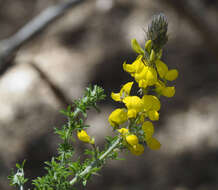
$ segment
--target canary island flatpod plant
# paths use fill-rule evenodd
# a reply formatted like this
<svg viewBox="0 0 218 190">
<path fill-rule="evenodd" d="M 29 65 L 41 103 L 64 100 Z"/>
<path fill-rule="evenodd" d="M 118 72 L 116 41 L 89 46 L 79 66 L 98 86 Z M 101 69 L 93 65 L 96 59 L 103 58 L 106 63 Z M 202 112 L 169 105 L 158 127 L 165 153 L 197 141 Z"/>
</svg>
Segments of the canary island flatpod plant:
<svg viewBox="0 0 218 190">
<path fill-rule="evenodd" d="M 111 137 L 106 137 L 106 141 L 103 150 L 95 143 L 95 138 L 88 135 L 86 130 L 89 126 L 84 123 L 87 118 L 87 111 L 93 108 L 99 111 L 97 103 L 105 98 L 104 90 L 100 87 L 96 86 L 86 88 L 84 96 L 80 99 L 76 100 L 64 111 L 60 111 L 67 117 L 67 123 L 60 128 L 55 128 L 55 132 L 62 140 L 58 147 L 58 156 L 54 157 L 49 161 L 45 162 L 46 175 L 32 180 L 33 190 L 75 190 L 75 184 L 82 183 L 85 187 L 88 180 L 102 168 L 106 164 L 108 160 L 115 160 L 119 159 L 118 154 L 121 151 L 126 151 L 136 156 L 143 155 L 146 148 L 157 150 L 161 148 L 161 144 L 154 136 L 155 128 L 153 122 L 159 120 L 159 111 L 161 107 L 160 97 L 163 96 L 167 98 L 173 97 L 175 93 L 175 87 L 171 84 L 178 76 L 178 70 L 168 68 L 167 64 L 162 61 L 163 47 L 167 42 L 168 38 L 167 33 L 168 25 L 166 17 L 162 14 L 154 16 L 147 28 L 146 35 L 146 41 L 144 47 L 140 46 L 136 39 L 132 39 L 132 49 L 136 52 L 137 56 L 135 60 L 131 63 L 123 62 L 123 70 L 132 76 L 132 81 L 129 81 L 121 87 L 120 92 L 111 92 L 111 98 L 115 101 L 122 103 L 123 107 L 121 106 L 110 113 L 108 120 L 115 135 Z M 16 164 L 16 170 L 9 176 L 10 184 L 20 190 L 24 190 L 27 180 L 24 175 L 24 162 L 21 164 Z M 80 142 L 89 144 L 90 148 L 84 150 L 85 159 L 75 158 L 75 150 L 73 144 L 75 141 L 75 136 Z M 138 90 L 137 94 L 132 95 L 131 90 L 134 83 L 137 85 Z"/>
</svg>

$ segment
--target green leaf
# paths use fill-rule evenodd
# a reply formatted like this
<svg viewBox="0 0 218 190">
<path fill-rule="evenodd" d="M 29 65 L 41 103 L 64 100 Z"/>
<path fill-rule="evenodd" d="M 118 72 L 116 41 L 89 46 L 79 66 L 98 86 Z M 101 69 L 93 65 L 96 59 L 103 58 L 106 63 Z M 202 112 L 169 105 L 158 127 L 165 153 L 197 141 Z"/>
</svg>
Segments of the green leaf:
<svg viewBox="0 0 218 190">
<path fill-rule="evenodd" d="M 87 182 L 87 180 L 83 180 L 82 182 L 83 186 L 86 186 Z"/>
</svg>

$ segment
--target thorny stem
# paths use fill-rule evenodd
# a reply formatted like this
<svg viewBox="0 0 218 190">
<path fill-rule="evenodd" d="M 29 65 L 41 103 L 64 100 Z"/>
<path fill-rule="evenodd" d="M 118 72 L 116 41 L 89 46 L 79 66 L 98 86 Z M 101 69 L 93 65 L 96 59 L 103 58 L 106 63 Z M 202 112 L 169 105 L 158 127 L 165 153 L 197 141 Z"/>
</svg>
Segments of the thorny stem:
<svg viewBox="0 0 218 190">
<path fill-rule="evenodd" d="M 80 173 L 75 175 L 75 176 L 70 182 L 71 185 L 73 185 L 77 182 L 79 178 L 81 178 L 90 172 L 92 168 L 96 166 L 97 162 L 101 161 L 102 160 L 116 148 L 119 144 L 121 140 L 119 137 L 108 149 L 105 153 L 100 156 L 99 159 L 94 161 L 88 166 Z"/>
</svg>

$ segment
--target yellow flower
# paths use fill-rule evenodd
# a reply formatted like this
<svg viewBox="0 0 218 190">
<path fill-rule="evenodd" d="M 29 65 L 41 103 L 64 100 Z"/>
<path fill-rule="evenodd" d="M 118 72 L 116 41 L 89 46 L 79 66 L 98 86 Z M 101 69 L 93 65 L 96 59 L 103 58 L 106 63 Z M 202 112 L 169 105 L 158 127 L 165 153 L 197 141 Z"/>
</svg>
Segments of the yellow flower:
<svg viewBox="0 0 218 190">
<path fill-rule="evenodd" d="M 162 95 L 168 97 L 169 98 L 174 96 L 175 92 L 175 87 L 165 87 L 162 91 Z"/>
<path fill-rule="evenodd" d="M 145 80 L 147 83 L 146 79 L 146 75 L 148 70 L 148 66 L 144 66 L 142 70 L 140 71 L 142 72 L 139 72 L 135 73 L 134 77 L 137 83 L 138 81 L 138 84 L 140 80 Z"/>
<path fill-rule="evenodd" d="M 126 138 L 127 143 L 131 145 L 132 146 L 139 144 L 138 143 L 138 137 L 136 135 L 130 134 L 132 135 L 128 135 Z"/>
<path fill-rule="evenodd" d="M 157 150 L 160 149 L 161 145 L 159 141 L 156 139 L 152 137 L 152 138 L 146 140 L 147 144 L 148 147 L 153 150 Z"/>
<path fill-rule="evenodd" d="M 143 80 L 139 80 L 138 84 L 139 88 L 146 88 L 148 86 L 148 82 L 146 80 L 142 79 Z"/>
<path fill-rule="evenodd" d="M 142 98 L 142 100 L 144 104 L 144 108 L 146 111 L 150 110 L 154 110 L 159 111 L 161 106 L 161 104 L 159 100 L 156 96 L 150 95 L 144 95 Z"/>
<path fill-rule="evenodd" d="M 152 123 L 153 122 L 147 121 L 145 121 L 142 126 L 142 130 L 144 131 L 145 135 L 145 139 L 147 140 L 151 138 L 154 133 L 154 127 Z"/>
<path fill-rule="evenodd" d="M 174 96 L 175 92 L 175 87 L 166 87 L 166 85 L 161 81 L 159 81 L 155 84 L 156 88 L 157 89 L 155 89 L 157 93 L 164 96 L 169 98 Z"/>
<path fill-rule="evenodd" d="M 178 76 L 178 71 L 175 69 L 171 69 L 173 70 L 170 70 L 166 73 L 165 78 L 166 80 L 171 81 L 175 80 Z"/>
<path fill-rule="evenodd" d="M 158 111 L 160 110 L 161 105 L 159 100 L 156 96 L 150 95 L 144 95 L 142 98 L 142 100 L 144 104 L 144 109 L 147 113 L 150 120 L 155 121 L 155 120 L 159 120 L 159 115 Z"/>
<path fill-rule="evenodd" d="M 129 134 L 129 130 L 125 128 L 122 128 L 117 131 L 123 135 L 127 134 L 128 132 Z"/>
<path fill-rule="evenodd" d="M 164 83 L 162 81 L 158 80 L 158 81 L 155 85 L 156 89 L 154 90 L 158 93 L 157 94 L 161 95 L 162 94 L 162 90 L 166 87 Z"/>
<path fill-rule="evenodd" d="M 129 147 L 130 150 L 132 154 L 136 155 L 137 156 L 141 155 L 144 151 L 144 146 L 140 144 L 136 144 L 136 145 Z"/>
<path fill-rule="evenodd" d="M 128 96 L 129 96 L 133 83 L 134 82 L 129 82 L 124 85 L 123 86 L 120 91 L 119 93 L 113 93 L 112 91 L 111 95 L 112 99 L 116 101 L 122 101 L 122 99 Z"/>
<path fill-rule="evenodd" d="M 136 53 L 140 54 L 144 54 L 144 50 L 141 48 L 136 39 L 132 39 L 132 48 Z"/>
<path fill-rule="evenodd" d="M 166 64 L 159 60 L 158 60 L 155 62 L 158 73 L 161 78 L 164 78 L 168 71 L 168 68 Z"/>
<path fill-rule="evenodd" d="M 154 85 L 157 81 L 157 74 L 155 69 L 150 67 L 149 66 L 146 76 L 146 80 L 149 86 L 150 86 Z"/>
<path fill-rule="evenodd" d="M 157 74 L 155 69 L 151 67 L 147 66 L 144 66 L 143 70 L 141 72 L 135 73 L 134 77 L 135 77 L 136 82 L 138 82 L 140 86 L 144 87 L 143 86 L 145 86 L 146 88 L 147 85 L 150 86 L 154 85 L 157 81 Z"/>
<path fill-rule="evenodd" d="M 133 77 L 135 73 L 137 73 L 141 72 L 144 67 L 144 62 L 143 64 L 142 57 L 144 56 L 138 56 L 136 60 L 131 64 L 126 64 L 126 62 L 124 62 L 123 67 L 124 71 L 125 71 L 129 73 L 130 73 Z"/>
<path fill-rule="evenodd" d="M 135 118 L 138 112 L 139 112 L 143 110 L 143 101 L 137 96 L 129 96 L 125 98 L 124 97 L 123 101 L 128 109 L 128 113 L 127 114 L 128 118 Z"/>
<path fill-rule="evenodd" d="M 159 120 L 159 113 L 155 110 L 152 110 L 148 111 L 148 116 L 150 120 L 154 121 Z"/>
<path fill-rule="evenodd" d="M 113 111 L 110 115 L 108 119 L 110 124 L 112 125 L 110 126 L 116 127 L 118 125 L 122 124 L 127 121 L 128 117 L 127 119 L 127 112 L 124 108 L 122 109 L 117 109 Z"/>
<path fill-rule="evenodd" d="M 77 135 L 78 139 L 82 141 L 87 143 L 94 144 L 95 143 L 95 139 L 93 137 L 92 140 L 85 130 L 80 130 L 82 131 L 77 131 Z"/>
</svg>

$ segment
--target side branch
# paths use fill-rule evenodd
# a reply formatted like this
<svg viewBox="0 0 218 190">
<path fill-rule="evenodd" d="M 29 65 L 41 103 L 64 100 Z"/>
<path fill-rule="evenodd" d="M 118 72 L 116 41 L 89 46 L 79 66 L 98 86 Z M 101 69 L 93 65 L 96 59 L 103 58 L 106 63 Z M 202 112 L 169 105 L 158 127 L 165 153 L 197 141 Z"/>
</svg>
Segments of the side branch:
<svg viewBox="0 0 218 190">
<path fill-rule="evenodd" d="M 61 88 L 57 87 L 59 86 L 55 84 L 40 67 L 36 64 L 32 62 L 32 63 L 29 64 L 33 67 L 33 68 L 39 75 L 42 80 L 47 84 L 49 88 L 52 92 L 59 102 L 63 107 L 66 107 L 71 104 L 71 100 L 67 97 Z"/>
<path fill-rule="evenodd" d="M 95 167 L 98 162 L 104 160 L 107 156 L 109 154 L 118 146 L 121 141 L 121 140 L 119 137 L 108 149 L 105 153 L 100 156 L 98 160 L 93 161 L 90 165 L 85 168 L 86 169 L 81 172 L 82 173 L 76 174 L 76 175 L 70 182 L 71 185 L 74 185 L 78 180 L 82 178 L 87 174 Z"/>
<path fill-rule="evenodd" d="M 7 64 L 11 64 L 7 62 L 7 58 L 11 56 L 18 48 L 24 44 L 33 37 L 48 26 L 51 23 L 66 12 L 66 11 L 79 3 L 83 2 L 85 0 L 69 0 L 61 3 L 48 8 L 41 13 L 41 14 L 34 18 L 22 28 L 15 34 L 7 39 L 0 41 L 0 75 L 4 73 L 9 67 Z"/>
</svg>

